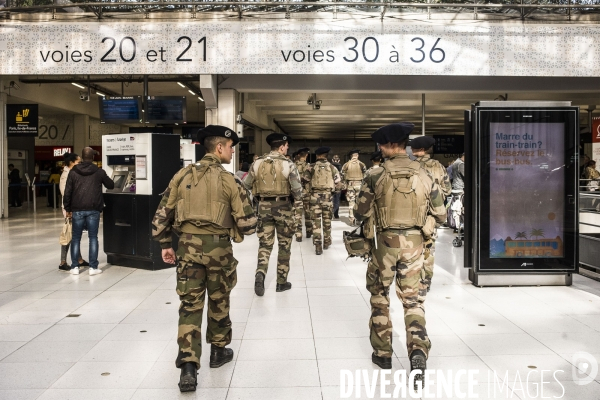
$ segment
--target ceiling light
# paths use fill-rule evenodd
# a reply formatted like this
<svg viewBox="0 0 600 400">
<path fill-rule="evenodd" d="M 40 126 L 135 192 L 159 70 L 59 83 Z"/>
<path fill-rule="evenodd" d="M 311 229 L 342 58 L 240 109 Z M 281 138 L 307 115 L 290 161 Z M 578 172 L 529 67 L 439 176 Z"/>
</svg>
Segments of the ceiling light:
<svg viewBox="0 0 600 400">
<path fill-rule="evenodd" d="M 104 97 L 107 95 L 101 92 L 97 91 L 96 91 L 96 94 L 100 96 Z"/>
<path fill-rule="evenodd" d="M 190 94 L 191 93 L 192 95 L 196 95 L 192 90 L 188 90 Z"/>
<path fill-rule="evenodd" d="M 203 102 L 204 102 L 204 99 L 202 97 L 198 97 L 198 99 Z"/>
<path fill-rule="evenodd" d="M 74 82 L 71 84 L 81 89 L 85 89 L 85 86 L 81 85 L 82 84 L 74 83 Z"/>
<path fill-rule="evenodd" d="M 185 88 L 185 85 L 180 82 L 177 82 L 177 84 L 183 88 Z"/>
</svg>

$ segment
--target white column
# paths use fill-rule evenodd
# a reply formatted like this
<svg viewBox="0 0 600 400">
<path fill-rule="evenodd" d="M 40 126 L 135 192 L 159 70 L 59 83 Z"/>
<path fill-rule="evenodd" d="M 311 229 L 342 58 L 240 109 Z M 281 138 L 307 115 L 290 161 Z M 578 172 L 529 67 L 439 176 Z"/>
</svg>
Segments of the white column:
<svg viewBox="0 0 600 400">
<path fill-rule="evenodd" d="M 6 124 L 6 112 L 5 108 L 7 100 L 7 94 L 2 92 L 0 95 L 0 211 L 0 217 L 5 218 L 9 217 L 8 188 L 9 181 L 8 178 L 8 144 Z M 4 81 L 0 80 L 0 88 L 4 86 Z"/>
<path fill-rule="evenodd" d="M 218 108 L 212 112 L 213 125 L 216 118 L 216 124 L 230 128 L 235 132 L 237 120 L 236 120 L 239 110 L 238 100 L 239 96 L 237 91 L 233 89 L 218 89 Z M 239 161 L 239 156 L 237 148 L 231 163 L 224 165 L 225 169 L 233 173 L 237 172 Z"/>
<path fill-rule="evenodd" d="M 74 131 L 73 142 L 73 151 L 81 156 L 81 153 L 84 147 L 89 147 L 90 143 L 89 132 L 89 115 L 74 115 L 73 122 Z"/>
</svg>

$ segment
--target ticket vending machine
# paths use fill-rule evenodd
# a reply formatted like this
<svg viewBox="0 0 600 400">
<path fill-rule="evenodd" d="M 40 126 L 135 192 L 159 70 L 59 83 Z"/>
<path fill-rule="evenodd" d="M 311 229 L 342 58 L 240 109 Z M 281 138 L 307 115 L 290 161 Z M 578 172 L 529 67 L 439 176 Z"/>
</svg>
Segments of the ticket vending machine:
<svg viewBox="0 0 600 400">
<path fill-rule="evenodd" d="M 543 285 L 570 285 L 578 267 L 578 176 L 579 108 L 571 106 L 571 102 L 478 102 L 465 115 L 465 220 L 465 267 L 469 268 L 469 278 L 477 286 Z"/>
<path fill-rule="evenodd" d="M 162 261 L 160 245 L 151 238 L 152 229 L 151 222 L 161 198 L 160 194 L 166 189 L 171 179 L 180 168 L 179 135 L 147 133 L 122 134 L 106 135 L 102 137 L 103 153 L 103 167 L 115 183 L 114 189 L 108 190 L 104 193 L 105 208 L 103 212 L 103 243 L 108 262 L 112 264 L 138 268 L 157 269 L 172 267 Z"/>
</svg>

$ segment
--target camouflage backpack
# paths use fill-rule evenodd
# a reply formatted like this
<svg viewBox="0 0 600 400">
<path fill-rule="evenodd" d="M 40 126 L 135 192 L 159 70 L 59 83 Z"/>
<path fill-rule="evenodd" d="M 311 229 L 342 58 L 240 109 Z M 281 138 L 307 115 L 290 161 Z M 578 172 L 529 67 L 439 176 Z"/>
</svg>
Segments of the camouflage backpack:
<svg viewBox="0 0 600 400">
<path fill-rule="evenodd" d="M 269 155 L 259 159 L 255 162 L 254 167 L 255 178 L 253 192 L 258 195 L 277 196 L 284 196 L 290 194 L 290 186 L 288 180 L 290 169 L 290 164 L 287 159 L 280 157 L 274 157 Z"/>
<path fill-rule="evenodd" d="M 348 253 L 348 258 L 355 257 L 360 257 L 367 262 L 370 258 L 370 256 L 372 245 L 372 240 L 365 238 L 362 231 L 362 227 L 358 227 L 352 231 L 343 231 L 343 241 L 345 246 Z"/>
<path fill-rule="evenodd" d="M 334 190 L 334 184 L 333 175 L 330 163 L 316 162 L 313 167 L 313 173 L 311 183 L 311 187 L 314 189 L 324 190 L 328 189 L 330 190 Z"/>
</svg>

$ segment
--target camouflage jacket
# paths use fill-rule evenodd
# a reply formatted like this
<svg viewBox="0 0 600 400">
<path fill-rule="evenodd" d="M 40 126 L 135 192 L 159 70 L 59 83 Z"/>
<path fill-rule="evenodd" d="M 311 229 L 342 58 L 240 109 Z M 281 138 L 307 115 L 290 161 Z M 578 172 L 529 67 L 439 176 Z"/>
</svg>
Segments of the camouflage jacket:
<svg viewBox="0 0 600 400">
<path fill-rule="evenodd" d="M 378 169 L 382 168 L 382 167 L 381 163 L 380 165 L 375 165 L 371 167 L 367 170 L 365 174 L 365 178 L 369 175 L 375 173 L 377 173 Z"/>
<path fill-rule="evenodd" d="M 433 178 L 438 187 L 445 198 L 451 194 L 452 186 L 448 175 L 446 170 L 439 161 L 431 158 L 430 155 L 427 154 L 421 157 L 417 157 L 416 159 L 421 165 L 421 167 L 427 170 Z"/>
<path fill-rule="evenodd" d="M 295 162 L 299 175 L 300 176 L 303 188 L 303 194 L 307 194 L 310 190 L 310 185 L 303 180 L 302 177 L 304 173 L 304 171 L 311 165 L 305 161 L 300 160 Z"/>
<path fill-rule="evenodd" d="M 293 161 L 285 159 L 289 164 L 289 173 L 288 180 L 290 187 L 291 194 L 293 195 L 295 201 L 302 202 L 302 186 L 300 176 L 297 168 Z M 270 153 L 264 155 L 258 159 L 251 165 L 248 173 L 244 179 L 243 183 L 246 188 L 251 191 L 253 187 L 254 181 L 257 179 L 255 171 L 255 163 L 259 161 L 268 156 L 274 157 L 278 158 L 283 157 L 279 152 L 275 151 L 271 151 Z"/>
<path fill-rule="evenodd" d="M 312 179 L 314 170 L 314 166 L 318 163 L 328 163 L 328 159 L 317 159 L 316 164 L 307 164 L 307 165 L 302 176 L 302 182 L 310 186 Z M 334 185 L 337 185 L 341 181 L 341 177 L 338 170 L 334 165 L 330 163 L 332 174 Z"/>
<path fill-rule="evenodd" d="M 378 182 L 383 178 L 384 168 L 380 168 L 373 171 L 365 177 L 361 187 L 360 193 L 358 194 L 354 208 L 354 217 L 359 221 L 363 221 L 375 215 L 375 200 L 380 198 L 382 194 L 385 190 L 390 190 L 390 188 L 384 188 L 383 185 L 378 185 Z M 446 218 L 446 209 L 444 205 L 444 199 L 437 185 L 429 174 L 425 169 L 421 168 L 419 178 L 422 183 L 428 188 L 430 187 L 428 199 L 428 214 L 434 217 L 438 223 L 443 223 Z M 408 165 L 411 161 L 407 154 L 398 154 L 386 160 L 386 164 L 393 163 L 404 165 Z"/>
<path fill-rule="evenodd" d="M 237 242 L 241 242 L 244 235 L 254 234 L 257 223 L 257 218 L 248 197 L 248 193 L 241 183 L 230 172 L 223 170 L 221 176 L 223 184 L 222 189 L 226 198 L 229 199 L 233 217 L 235 224 L 234 228 L 230 229 L 215 225 L 209 225 L 197 226 L 192 223 L 183 223 L 180 228 L 181 233 L 202 234 L 228 234 Z M 195 164 L 191 167 L 186 167 L 177 172 L 170 182 L 163 196 L 152 221 L 152 236 L 154 240 L 159 241 L 163 249 L 171 248 L 172 237 L 171 232 L 175 220 L 176 206 L 180 198 L 178 189 L 185 175 L 191 173 L 192 168 L 211 163 L 220 163 L 220 158 L 208 152 L 200 162 Z"/>
</svg>

